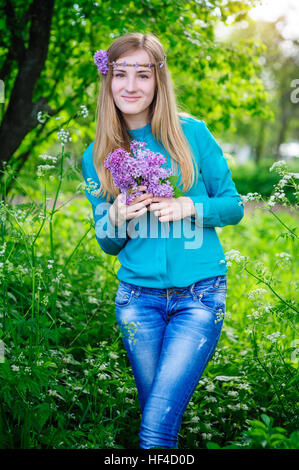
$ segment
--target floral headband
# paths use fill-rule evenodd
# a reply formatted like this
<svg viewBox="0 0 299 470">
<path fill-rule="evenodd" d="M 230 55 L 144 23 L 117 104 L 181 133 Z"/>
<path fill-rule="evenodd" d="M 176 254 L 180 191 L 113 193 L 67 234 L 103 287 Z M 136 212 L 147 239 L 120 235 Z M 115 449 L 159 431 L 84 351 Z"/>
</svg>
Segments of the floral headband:
<svg viewBox="0 0 299 470">
<path fill-rule="evenodd" d="M 105 50 L 96 51 L 94 55 L 94 61 L 97 66 L 98 69 L 101 73 L 105 75 L 107 74 L 109 69 L 109 65 L 113 65 L 113 69 L 114 68 L 118 66 L 132 66 L 136 67 L 141 66 L 150 67 L 150 68 L 155 66 L 156 64 L 151 63 L 145 64 L 140 64 L 137 62 L 134 64 L 127 64 L 126 61 L 121 62 L 117 62 L 113 61 L 112 63 L 109 63 L 108 58 L 108 52 Z M 164 65 L 166 61 L 166 56 L 164 56 L 164 59 L 158 63 L 161 69 Z"/>
</svg>

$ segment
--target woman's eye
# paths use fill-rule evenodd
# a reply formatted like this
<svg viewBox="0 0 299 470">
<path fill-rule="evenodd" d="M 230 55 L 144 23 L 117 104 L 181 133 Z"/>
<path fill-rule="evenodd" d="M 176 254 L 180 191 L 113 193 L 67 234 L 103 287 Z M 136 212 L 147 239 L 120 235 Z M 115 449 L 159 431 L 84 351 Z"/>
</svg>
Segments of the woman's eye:
<svg viewBox="0 0 299 470">
<path fill-rule="evenodd" d="M 118 77 L 122 78 L 124 75 L 125 74 L 119 73 L 117 74 L 115 74 L 114 77 Z M 150 78 L 146 75 L 140 75 L 140 77 L 145 78 Z"/>
</svg>

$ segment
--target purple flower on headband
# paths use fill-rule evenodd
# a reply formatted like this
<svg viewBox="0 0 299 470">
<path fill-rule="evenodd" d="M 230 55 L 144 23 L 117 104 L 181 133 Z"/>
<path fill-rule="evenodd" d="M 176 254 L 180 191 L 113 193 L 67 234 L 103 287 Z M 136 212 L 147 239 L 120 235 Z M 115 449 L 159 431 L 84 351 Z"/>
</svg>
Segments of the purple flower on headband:
<svg viewBox="0 0 299 470">
<path fill-rule="evenodd" d="M 94 61 L 97 66 L 98 69 L 101 73 L 106 75 L 108 71 L 108 54 L 106 50 L 99 50 L 101 51 L 96 51 L 96 53 L 94 55 Z"/>
</svg>

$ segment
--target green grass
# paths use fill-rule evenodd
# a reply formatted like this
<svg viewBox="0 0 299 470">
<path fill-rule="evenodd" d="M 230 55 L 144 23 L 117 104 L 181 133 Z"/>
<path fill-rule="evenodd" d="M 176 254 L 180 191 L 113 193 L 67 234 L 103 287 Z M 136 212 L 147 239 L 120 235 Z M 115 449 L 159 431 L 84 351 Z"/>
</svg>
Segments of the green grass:
<svg viewBox="0 0 299 470">
<path fill-rule="evenodd" d="M 56 212 L 43 207 L 43 187 L 41 183 L 39 188 L 25 187 L 32 201 L 16 205 L 0 205 L 0 280 L 1 286 L 0 337 L 5 347 L 5 354 L 0 367 L 0 448 L 139 448 L 140 414 L 136 388 L 126 353 L 123 347 L 114 312 L 114 299 L 117 287 L 116 271 L 120 267 L 117 257 L 104 254 L 96 242 L 94 229 L 90 227 L 91 207 L 86 199 L 76 198 Z M 295 229 L 297 221 L 294 214 L 280 211 L 276 212 L 277 218 L 266 209 L 258 208 L 247 213 L 248 203 L 245 207 L 245 216 L 239 224 L 217 229 L 223 247 L 231 264 L 228 268 L 228 292 L 225 321 L 217 349 L 206 369 L 184 415 L 179 436 L 179 448 L 233 447 L 256 448 L 298 448 L 299 439 L 296 403 L 298 396 L 298 366 L 296 318 L 298 311 L 298 282 L 296 260 L 298 240 Z M 55 178 L 60 202 L 65 199 L 56 174 Z M 284 261 L 275 255 L 288 252 L 290 261 Z"/>
</svg>

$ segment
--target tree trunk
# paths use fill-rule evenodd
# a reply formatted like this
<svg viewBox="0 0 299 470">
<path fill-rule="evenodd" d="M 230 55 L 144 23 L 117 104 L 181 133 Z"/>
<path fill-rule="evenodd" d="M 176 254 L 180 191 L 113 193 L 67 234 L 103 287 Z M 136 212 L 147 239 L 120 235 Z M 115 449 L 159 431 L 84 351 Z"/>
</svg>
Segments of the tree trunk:
<svg viewBox="0 0 299 470">
<path fill-rule="evenodd" d="M 3 118 L 0 129 L 1 152 L 0 157 L 0 170 L 2 170 L 4 161 L 8 163 L 26 135 L 37 125 L 37 111 L 49 108 L 45 98 L 40 98 L 37 102 L 33 103 L 34 89 L 43 69 L 47 57 L 52 18 L 54 5 L 55 0 L 34 0 L 29 9 L 28 14 L 31 21 L 29 36 L 29 43 L 26 50 L 20 39 L 19 31 L 14 29 L 17 23 L 13 7 L 9 1 L 7 1 L 7 22 L 11 30 L 12 36 L 11 48 L 7 55 L 11 57 L 13 48 L 15 51 L 14 56 L 17 60 L 19 65 L 18 73 L 13 86 L 8 106 Z M 5 60 L 5 72 L 9 67 Z"/>
</svg>

